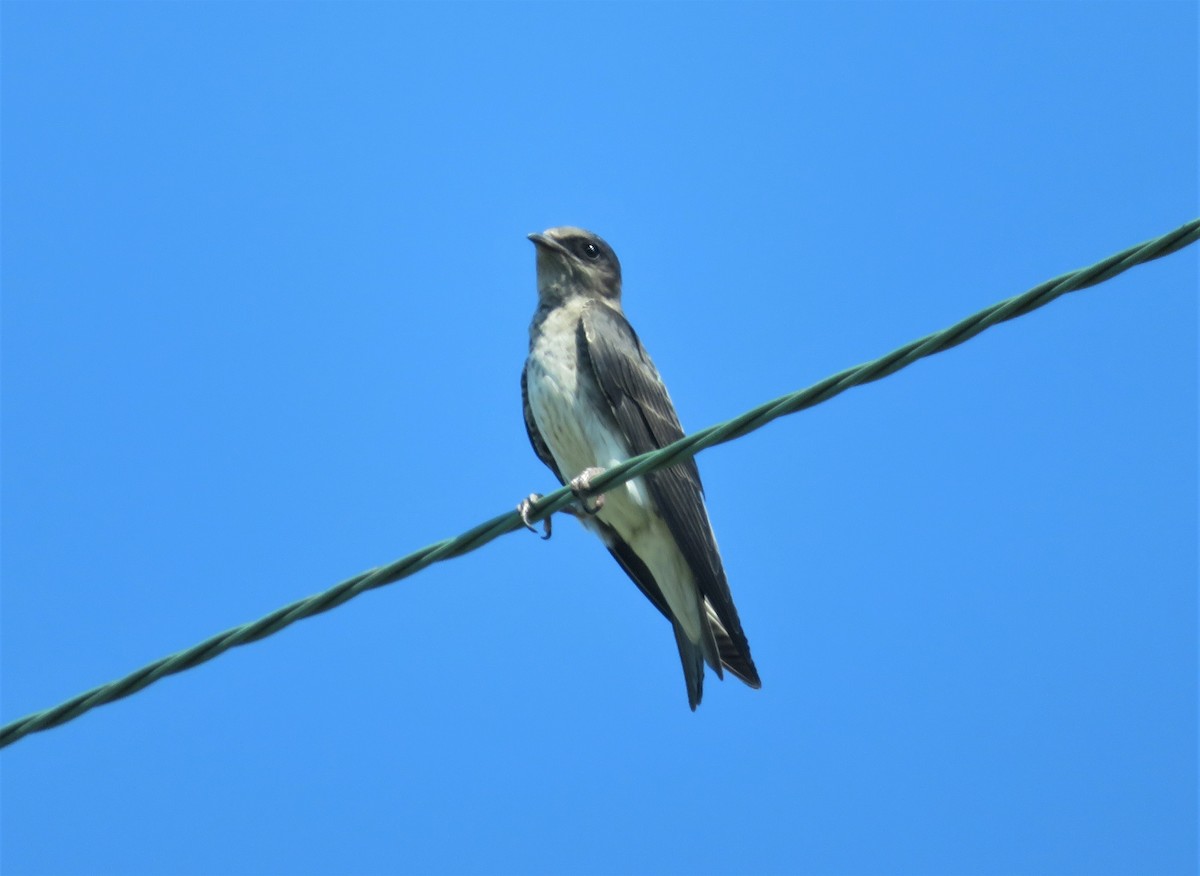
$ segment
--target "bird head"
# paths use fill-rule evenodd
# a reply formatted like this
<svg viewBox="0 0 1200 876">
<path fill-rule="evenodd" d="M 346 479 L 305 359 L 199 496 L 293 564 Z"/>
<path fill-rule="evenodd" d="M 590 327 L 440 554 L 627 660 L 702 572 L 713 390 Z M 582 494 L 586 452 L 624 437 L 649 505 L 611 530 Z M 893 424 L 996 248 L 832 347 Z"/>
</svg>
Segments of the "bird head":
<svg viewBox="0 0 1200 876">
<path fill-rule="evenodd" d="M 543 303 L 558 303 L 576 295 L 598 299 L 620 311 L 621 269 L 615 252 L 602 238 L 586 230 L 565 226 L 527 235 L 537 248 L 537 274 L 539 298 Z"/>
</svg>

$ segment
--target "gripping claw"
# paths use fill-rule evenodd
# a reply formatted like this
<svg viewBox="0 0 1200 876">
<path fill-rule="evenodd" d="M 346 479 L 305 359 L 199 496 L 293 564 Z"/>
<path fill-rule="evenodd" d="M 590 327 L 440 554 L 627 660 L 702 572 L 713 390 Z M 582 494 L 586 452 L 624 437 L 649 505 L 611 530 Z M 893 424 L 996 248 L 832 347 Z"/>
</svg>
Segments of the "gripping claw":
<svg viewBox="0 0 1200 876">
<path fill-rule="evenodd" d="M 529 518 L 534 504 L 542 498 L 542 494 L 532 493 L 518 504 L 517 509 L 526 528 L 535 533 L 538 532 L 536 525 L 531 522 Z M 542 539 L 546 540 L 550 538 L 552 529 L 551 521 L 552 517 L 548 516 L 543 520 L 543 530 Z"/>
</svg>

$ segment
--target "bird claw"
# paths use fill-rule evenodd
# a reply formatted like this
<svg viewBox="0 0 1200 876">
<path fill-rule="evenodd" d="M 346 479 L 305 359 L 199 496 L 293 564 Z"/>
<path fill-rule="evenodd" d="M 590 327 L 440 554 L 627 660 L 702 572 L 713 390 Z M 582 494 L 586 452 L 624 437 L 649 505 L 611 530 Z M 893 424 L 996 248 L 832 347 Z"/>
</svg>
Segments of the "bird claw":
<svg viewBox="0 0 1200 876">
<path fill-rule="evenodd" d="M 591 490 L 591 483 L 594 478 L 603 474 L 605 470 L 598 467 L 588 467 L 569 483 L 572 493 L 579 499 L 578 504 L 587 515 L 595 515 L 604 507 L 605 499 L 603 494 L 593 496 L 589 495 Z"/>
<path fill-rule="evenodd" d="M 518 504 L 517 510 L 525 527 L 534 533 L 538 532 L 536 525 L 530 521 L 529 517 L 534 504 L 542 498 L 542 494 L 532 493 Z M 543 529 L 542 540 L 550 539 L 552 527 L 551 522 L 551 517 L 547 516 L 543 521 Z"/>
<path fill-rule="evenodd" d="M 605 499 L 603 494 L 590 496 L 592 479 L 604 473 L 604 469 L 596 467 L 589 467 L 568 483 L 572 492 L 576 497 L 578 502 L 561 510 L 579 518 L 596 514 L 604 507 Z M 532 493 L 517 505 L 516 509 L 524 526 L 532 532 L 538 533 L 536 525 L 529 519 L 535 504 L 543 498 L 542 494 Z M 551 517 L 547 516 L 542 521 L 543 527 L 542 540 L 550 539 L 552 530 Z"/>
</svg>

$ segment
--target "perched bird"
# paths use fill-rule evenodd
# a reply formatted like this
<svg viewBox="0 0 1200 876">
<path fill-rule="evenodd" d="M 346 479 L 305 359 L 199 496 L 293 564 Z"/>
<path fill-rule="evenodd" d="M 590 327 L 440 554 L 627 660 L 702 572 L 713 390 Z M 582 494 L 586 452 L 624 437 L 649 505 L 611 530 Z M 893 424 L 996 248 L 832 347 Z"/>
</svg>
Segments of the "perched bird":
<svg viewBox="0 0 1200 876">
<path fill-rule="evenodd" d="M 644 595 L 672 624 L 685 676 L 689 703 L 693 711 L 701 700 L 705 662 L 722 678 L 724 668 L 755 689 L 761 684 L 733 602 L 704 501 L 698 469 L 694 458 L 634 479 L 599 496 L 589 495 L 591 481 L 600 473 L 634 455 L 665 446 L 684 435 L 668 393 L 656 369 L 621 309 L 621 268 L 612 247 L 593 233 L 568 226 L 528 235 L 537 250 L 538 305 L 530 327 L 530 349 L 521 379 L 524 417 L 530 441 L 539 458 L 579 497 L 575 514 L 603 543 Z M 526 523 L 536 493 L 518 506 Z"/>
</svg>

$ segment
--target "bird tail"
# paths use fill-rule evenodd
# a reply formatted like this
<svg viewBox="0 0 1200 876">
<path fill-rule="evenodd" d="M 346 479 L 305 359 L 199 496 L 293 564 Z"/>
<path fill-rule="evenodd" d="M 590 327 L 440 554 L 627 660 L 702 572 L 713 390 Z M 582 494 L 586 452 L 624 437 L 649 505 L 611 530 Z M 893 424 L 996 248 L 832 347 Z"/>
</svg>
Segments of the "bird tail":
<svg viewBox="0 0 1200 876">
<path fill-rule="evenodd" d="M 753 689 L 761 688 L 761 682 L 748 649 L 739 648 L 717 616 L 710 603 L 704 600 L 705 619 L 701 641 L 695 644 L 689 639 L 679 623 L 672 623 L 686 682 L 690 707 L 694 711 L 702 699 L 705 662 L 711 666 L 719 677 L 723 677 L 723 669 L 727 669 L 736 677 Z"/>
<path fill-rule="evenodd" d="M 690 708 L 694 711 L 702 699 L 704 674 L 704 655 L 703 648 L 698 644 L 691 642 L 682 628 L 676 621 L 672 624 L 685 678 Z"/>
<path fill-rule="evenodd" d="M 749 646 L 739 647 L 717 616 L 712 604 L 706 599 L 704 603 L 705 612 L 719 655 L 720 663 L 736 677 L 753 689 L 760 689 L 761 682 L 749 651 Z"/>
</svg>

